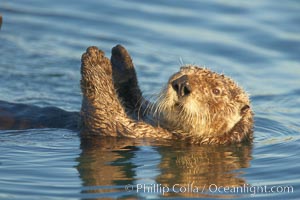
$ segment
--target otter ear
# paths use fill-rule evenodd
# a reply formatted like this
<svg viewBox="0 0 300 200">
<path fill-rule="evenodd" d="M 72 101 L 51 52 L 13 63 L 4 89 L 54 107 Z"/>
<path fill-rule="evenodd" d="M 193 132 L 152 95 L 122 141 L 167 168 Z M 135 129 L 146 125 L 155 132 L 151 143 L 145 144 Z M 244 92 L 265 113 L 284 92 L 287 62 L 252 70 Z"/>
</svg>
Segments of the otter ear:
<svg viewBox="0 0 300 200">
<path fill-rule="evenodd" d="M 240 113 L 241 117 L 242 116 L 246 114 L 249 109 L 250 111 L 250 106 L 249 105 L 245 105 L 241 108 Z"/>
</svg>

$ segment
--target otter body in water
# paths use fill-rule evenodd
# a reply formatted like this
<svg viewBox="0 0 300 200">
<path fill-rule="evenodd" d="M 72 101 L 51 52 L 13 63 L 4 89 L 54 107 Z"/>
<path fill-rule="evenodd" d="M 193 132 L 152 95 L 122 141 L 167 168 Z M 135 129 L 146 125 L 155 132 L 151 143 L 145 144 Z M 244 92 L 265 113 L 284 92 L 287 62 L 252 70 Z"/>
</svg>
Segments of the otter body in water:
<svg viewBox="0 0 300 200">
<path fill-rule="evenodd" d="M 106 136 L 138 138 L 177 139 L 199 144 L 228 144 L 252 141 L 253 116 L 248 95 L 231 79 L 223 75 L 218 74 L 207 69 L 191 65 L 182 66 L 179 71 L 170 77 L 168 82 L 158 96 L 156 102 L 150 102 L 143 97 L 138 85 L 136 73 L 130 56 L 125 48 L 119 45 L 112 49 L 111 61 L 105 57 L 104 53 L 96 47 L 89 47 L 82 57 L 81 74 L 81 89 L 83 94 L 82 107 L 80 113 L 74 112 L 69 112 L 53 107 L 42 108 L 20 104 L 16 104 L 0 101 L 0 129 L 12 129 L 43 128 L 47 127 L 75 129 L 80 119 L 82 137 L 97 135 Z"/>
<path fill-rule="evenodd" d="M 205 144 L 227 144 L 252 141 L 253 113 L 250 107 L 249 97 L 234 81 L 229 78 L 211 71 L 207 69 L 191 65 L 182 66 L 180 71 L 171 76 L 168 82 L 159 95 L 156 102 L 152 103 L 144 99 L 138 85 L 136 74 L 130 56 L 124 47 L 119 45 L 113 48 L 111 60 L 105 57 L 104 53 L 96 47 L 89 47 L 82 57 L 81 75 L 82 73 L 81 86 L 83 97 L 81 115 L 83 135 L 100 134 L 104 136 L 122 136 L 134 138 L 149 137 L 154 138 L 177 139 L 186 140 L 192 143 Z M 153 116 L 150 120 L 146 116 Z"/>
</svg>

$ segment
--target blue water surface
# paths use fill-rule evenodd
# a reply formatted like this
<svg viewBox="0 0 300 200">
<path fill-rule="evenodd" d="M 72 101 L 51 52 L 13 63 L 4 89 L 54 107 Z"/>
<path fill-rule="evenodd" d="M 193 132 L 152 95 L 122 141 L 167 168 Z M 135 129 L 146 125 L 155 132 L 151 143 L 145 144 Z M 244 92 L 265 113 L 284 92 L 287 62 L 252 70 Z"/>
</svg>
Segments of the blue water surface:
<svg viewBox="0 0 300 200">
<path fill-rule="evenodd" d="M 252 145 L 220 146 L 195 146 L 146 140 L 106 139 L 81 140 L 77 131 L 61 129 L 0 130 L 0 199 L 118 199 L 196 198 L 277 199 L 300 199 L 300 21 L 300 0 L 277 1 L 267 0 L 240 1 L 236 0 L 221 1 L 217 0 L 185 0 L 160 1 L 122 0 L 99 1 L 93 0 L 0 0 L 0 13 L 3 17 L 3 24 L 0 33 L 0 100 L 39 106 L 54 106 L 70 111 L 79 111 L 81 106 L 80 79 L 80 57 L 88 46 L 94 45 L 104 50 L 110 57 L 110 49 L 117 44 L 123 44 L 129 51 L 135 63 L 140 85 L 145 95 L 150 96 L 158 92 L 171 74 L 177 71 L 180 65 L 190 63 L 205 66 L 213 70 L 230 76 L 250 94 L 255 115 L 255 139 Z"/>
</svg>

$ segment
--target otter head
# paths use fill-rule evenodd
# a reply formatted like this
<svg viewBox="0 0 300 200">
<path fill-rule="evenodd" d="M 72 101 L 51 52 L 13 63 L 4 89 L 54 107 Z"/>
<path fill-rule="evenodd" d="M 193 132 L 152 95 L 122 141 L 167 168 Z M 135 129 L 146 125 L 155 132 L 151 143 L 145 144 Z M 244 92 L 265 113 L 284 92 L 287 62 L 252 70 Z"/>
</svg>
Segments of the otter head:
<svg viewBox="0 0 300 200">
<path fill-rule="evenodd" d="M 197 135 L 202 136 L 212 136 L 224 134 L 229 132 L 242 120 L 245 115 L 250 115 L 251 112 L 249 99 L 247 95 L 234 81 L 229 78 L 211 71 L 207 69 L 189 65 L 183 67 L 169 79 L 168 83 L 161 93 L 156 104 L 156 108 L 154 113 L 158 118 L 162 126 L 172 131 L 175 131 L 195 136 Z"/>
</svg>

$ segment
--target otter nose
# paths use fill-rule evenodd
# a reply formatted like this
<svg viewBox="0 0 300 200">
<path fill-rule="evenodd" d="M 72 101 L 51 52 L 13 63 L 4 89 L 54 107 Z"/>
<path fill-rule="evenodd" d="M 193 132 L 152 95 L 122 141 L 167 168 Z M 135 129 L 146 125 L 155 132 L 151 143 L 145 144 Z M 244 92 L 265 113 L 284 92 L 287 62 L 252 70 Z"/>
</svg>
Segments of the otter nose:
<svg viewBox="0 0 300 200">
<path fill-rule="evenodd" d="M 188 78 L 187 75 L 184 75 L 177 79 L 173 80 L 171 84 L 173 89 L 176 91 L 178 96 L 181 97 L 189 95 L 191 92 L 191 88 L 188 82 Z"/>
</svg>

